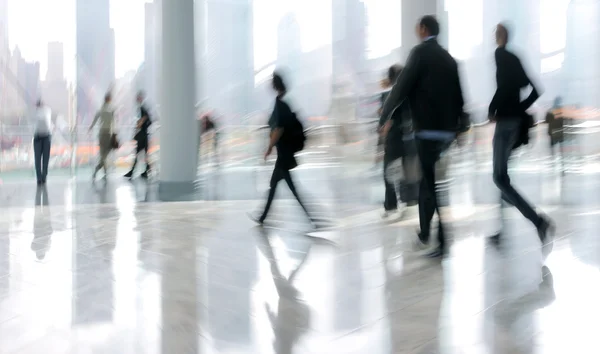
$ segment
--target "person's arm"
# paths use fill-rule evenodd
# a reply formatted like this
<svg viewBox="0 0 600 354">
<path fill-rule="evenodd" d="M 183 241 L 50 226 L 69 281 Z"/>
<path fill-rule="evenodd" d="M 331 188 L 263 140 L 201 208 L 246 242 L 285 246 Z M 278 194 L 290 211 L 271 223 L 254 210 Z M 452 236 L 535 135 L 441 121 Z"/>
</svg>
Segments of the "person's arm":
<svg viewBox="0 0 600 354">
<path fill-rule="evenodd" d="M 490 120 L 494 120 L 495 118 L 499 103 L 503 101 L 504 95 L 504 84 L 498 80 L 498 74 L 496 74 L 496 78 L 497 88 L 493 97 L 490 103 L 488 111 L 488 116 Z M 500 52 L 496 49 L 495 56 L 495 60 L 497 71 L 503 71 L 505 63 L 501 56 Z"/>
<path fill-rule="evenodd" d="M 283 105 L 278 99 L 275 104 L 274 109 L 272 116 L 272 125 L 273 127 L 270 136 L 269 144 L 266 152 L 265 153 L 265 159 L 271 154 L 273 149 L 283 134 L 284 130 L 284 126 L 283 117 L 284 112 L 282 112 L 283 108 Z"/>
<path fill-rule="evenodd" d="M 384 93 L 383 92 L 380 98 L 381 107 L 379 108 L 378 112 L 380 115 L 380 117 L 378 125 L 378 130 L 381 130 L 385 124 L 389 119 L 390 118 L 382 115 L 383 110 L 383 106 L 385 102 L 388 95 L 387 96 L 387 92 Z"/>
<path fill-rule="evenodd" d="M 462 87 L 460 79 L 460 75 L 458 70 L 458 66 L 457 64 L 455 82 L 456 98 L 456 102 L 458 109 L 457 111 L 459 115 L 458 119 L 459 123 L 459 132 L 457 133 L 462 133 L 467 132 L 470 128 L 470 116 L 464 111 L 464 107 L 465 103 L 464 98 Z"/>
<path fill-rule="evenodd" d="M 91 131 L 94 127 L 99 119 L 101 114 L 100 111 L 98 111 L 95 116 L 88 130 L 88 132 L 92 132 Z"/>
<path fill-rule="evenodd" d="M 538 91 L 534 84 L 529 80 L 529 85 L 531 86 L 532 90 L 530 94 L 525 100 L 521 102 L 521 106 L 524 111 L 525 111 L 531 107 L 539 97 L 540 96 Z"/>
<path fill-rule="evenodd" d="M 148 113 L 146 109 L 142 107 L 140 109 L 140 118 L 137 123 L 137 128 L 140 129 L 141 129 L 149 118 L 148 117 Z"/>
<path fill-rule="evenodd" d="M 410 54 L 405 67 L 402 71 L 384 103 L 381 115 L 382 119 L 389 119 L 395 108 L 399 106 L 407 97 L 414 88 L 420 75 L 421 67 L 419 49 L 417 46 Z"/>
</svg>

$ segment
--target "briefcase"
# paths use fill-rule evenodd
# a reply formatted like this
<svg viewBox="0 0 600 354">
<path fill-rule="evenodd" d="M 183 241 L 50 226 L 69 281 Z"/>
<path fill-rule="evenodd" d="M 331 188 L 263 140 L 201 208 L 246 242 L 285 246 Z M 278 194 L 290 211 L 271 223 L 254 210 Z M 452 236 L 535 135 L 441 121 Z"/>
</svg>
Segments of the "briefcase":
<svg viewBox="0 0 600 354">
<path fill-rule="evenodd" d="M 111 138 L 110 145 L 112 149 L 116 150 L 120 148 L 120 145 L 117 134 L 115 133 L 114 132 L 111 136 Z"/>
</svg>

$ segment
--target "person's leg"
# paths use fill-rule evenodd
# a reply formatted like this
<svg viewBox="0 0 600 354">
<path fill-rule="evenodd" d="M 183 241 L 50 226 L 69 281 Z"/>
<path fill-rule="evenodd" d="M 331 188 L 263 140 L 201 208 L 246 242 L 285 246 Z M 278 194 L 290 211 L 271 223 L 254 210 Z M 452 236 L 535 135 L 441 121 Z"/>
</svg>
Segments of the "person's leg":
<svg viewBox="0 0 600 354">
<path fill-rule="evenodd" d="M 431 142 L 424 140 L 418 140 L 417 146 L 419 157 L 421 164 L 421 172 L 422 176 L 419 189 L 419 215 L 420 229 L 419 237 L 421 242 L 425 243 L 429 242 L 431 223 L 435 210 L 436 205 L 435 198 L 435 156 L 433 156 L 431 149 Z"/>
<path fill-rule="evenodd" d="M 529 204 L 514 188 L 511 184 L 508 172 L 508 162 L 515 142 L 518 137 L 519 131 L 519 125 L 518 121 L 509 121 L 503 122 L 501 121 L 496 124 L 496 128 L 493 141 L 493 178 L 494 182 L 501 192 L 504 199 L 514 206 L 528 219 L 538 228 L 542 225 L 543 220 Z"/>
<path fill-rule="evenodd" d="M 105 174 L 104 178 L 107 178 L 108 172 L 107 167 L 107 163 L 106 163 L 108 155 L 110 151 L 110 134 L 106 133 L 101 133 L 99 141 L 100 149 L 100 160 L 95 172 L 94 175 L 101 169 L 104 169 Z"/>
<path fill-rule="evenodd" d="M 43 144 L 42 146 L 41 138 L 37 137 L 34 137 L 33 141 L 34 155 L 34 163 L 36 174 L 36 176 L 38 184 L 42 182 L 43 178 L 42 169 L 41 162 L 42 164 L 42 150 Z"/>
<path fill-rule="evenodd" d="M 563 142 L 562 140 L 558 142 L 559 147 L 559 164 L 561 171 L 562 174 L 565 174 L 565 149 L 564 140 Z"/>
<path fill-rule="evenodd" d="M 264 222 L 267 217 L 273 200 L 275 195 L 276 189 L 278 183 L 284 176 L 281 168 L 276 166 L 273 171 L 273 173 L 270 182 L 270 187 L 266 205 L 262 214 L 258 221 L 261 223 Z"/>
<path fill-rule="evenodd" d="M 402 201 L 406 203 L 407 206 L 412 206 L 418 204 L 419 176 L 419 162 L 417 156 L 404 155 L 402 159 L 404 178 L 401 184 L 401 189 L 400 193 Z"/>
<path fill-rule="evenodd" d="M 42 160 L 43 164 L 42 171 L 42 182 L 45 183 L 46 181 L 47 176 L 49 167 L 49 163 L 51 146 L 51 136 L 50 138 L 49 136 L 42 139 Z"/>
<path fill-rule="evenodd" d="M 130 171 L 126 174 L 124 176 L 125 178 L 129 178 L 133 177 L 133 174 L 135 170 L 141 149 L 141 143 L 138 139 L 136 142 L 136 148 L 134 158 Z"/>
<path fill-rule="evenodd" d="M 149 146 L 147 138 L 146 140 L 143 147 L 144 157 L 146 165 L 146 168 L 142 174 L 143 179 L 144 178 L 148 178 L 148 173 L 150 172 L 151 166 L 150 168 L 149 155 Z"/>
<path fill-rule="evenodd" d="M 438 233 L 439 251 L 431 253 L 430 256 L 443 256 L 447 252 L 446 247 L 446 241 L 445 228 L 443 225 L 441 209 L 442 203 L 441 195 L 437 190 L 435 180 L 435 168 L 436 164 L 440 161 L 442 154 L 450 147 L 452 142 L 446 142 L 436 141 L 432 150 L 432 156 L 435 160 L 433 165 L 434 169 L 434 182 L 432 190 L 434 196 L 433 200 L 435 204 L 435 209 L 438 215 Z M 448 198 L 445 194 L 444 198 Z"/>
<path fill-rule="evenodd" d="M 393 160 L 389 154 L 385 152 L 383 160 L 383 177 L 384 181 L 385 191 L 384 207 L 385 211 L 392 211 L 398 209 L 398 203 L 396 191 L 394 184 L 389 182 L 386 177 L 393 177 L 388 175 L 388 170 L 387 172 L 388 167 Z"/>
<path fill-rule="evenodd" d="M 289 170 L 282 170 L 282 174 L 283 178 L 287 184 L 292 193 L 308 217 L 308 218 L 312 220 L 312 218 L 308 210 L 305 205 L 302 201 L 296 189 L 292 179 L 291 174 Z"/>
<path fill-rule="evenodd" d="M 108 154 L 103 151 L 101 151 L 100 157 L 100 161 L 98 167 L 97 166 L 97 171 L 100 171 L 98 170 L 103 169 L 105 174 L 104 177 L 105 178 L 106 178 L 108 173 L 107 168 L 106 162 L 108 155 Z"/>
</svg>

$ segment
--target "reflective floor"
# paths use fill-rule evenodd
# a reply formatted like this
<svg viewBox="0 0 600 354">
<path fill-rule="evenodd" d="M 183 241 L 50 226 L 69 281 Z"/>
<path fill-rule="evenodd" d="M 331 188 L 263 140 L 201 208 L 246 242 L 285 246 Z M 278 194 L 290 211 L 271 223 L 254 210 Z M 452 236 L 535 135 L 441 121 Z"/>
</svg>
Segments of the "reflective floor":
<svg viewBox="0 0 600 354">
<path fill-rule="evenodd" d="M 427 354 L 600 353 L 600 344 L 595 338 L 600 310 L 600 242 L 597 231 L 600 226 L 599 175 L 568 174 L 564 177 L 548 166 L 533 172 L 514 171 L 513 180 L 528 197 L 557 222 L 558 230 L 553 253 L 544 261 L 534 228 L 512 209 L 500 223 L 497 192 L 486 169 L 473 169 L 453 181 L 445 216 L 454 237 L 449 258 L 441 262 L 424 259 L 412 246 L 418 221 L 416 215 L 391 223 L 381 222 L 379 203 L 382 193 L 380 176 L 369 176 L 360 168 L 342 178 L 336 168 L 301 169 L 296 175 L 317 218 L 329 228 L 312 233 L 298 207 L 284 187 L 274 206 L 270 227 L 256 228 L 244 214 L 261 206 L 269 170 L 209 172 L 201 182 L 198 195 L 175 202 L 161 202 L 154 183 L 126 182 L 113 175 L 106 184 L 72 179 L 54 180 L 45 188 L 36 189 L 28 180 L 0 185 L 0 353 L 372 353 Z M 494 233 L 504 224 L 505 241 L 497 248 L 486 242 L 486 236 Z"/>
</svg>

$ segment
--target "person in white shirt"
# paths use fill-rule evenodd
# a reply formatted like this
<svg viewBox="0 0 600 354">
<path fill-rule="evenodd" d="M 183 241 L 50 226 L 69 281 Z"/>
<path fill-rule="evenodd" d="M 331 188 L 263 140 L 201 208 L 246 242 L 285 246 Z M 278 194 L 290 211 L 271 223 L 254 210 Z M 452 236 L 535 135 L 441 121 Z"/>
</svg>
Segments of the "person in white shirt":
<svg viewBox="0 0 600 354">
<path fill-rule="evenodd" d="M 106 179 L 108 173 L 106 164 L 106 160 L 112 148 L 112 139 L 114 120 L 114 109 L 111 103 L 112 96 L 109 92 L 105 96 L 104 102 L 100 110 L 96 114 L 92 123 L 89 129 L 90 132 L 99 121 L 99 135 L 100 159 L 98 165 L 97 165 L 92 178 L 95 179 L 98 171 L 103 168 L 105 173 L 104 179 Z"/>
<path fill-rule="evenodd" d="M 51 134 L 53 130 L 53 127 L 51 119 L 51 111 L 48 107 L 44 106 L 42 101 L 38 100 L 36 104 L 36 112 L 34 126 L 33 141 L 36 176 L 38 185 L 42 185 L 46 183 L 46 179 L 48 171 L 48 167 L 50 155 L 51 143 Z"/>
</svg>

